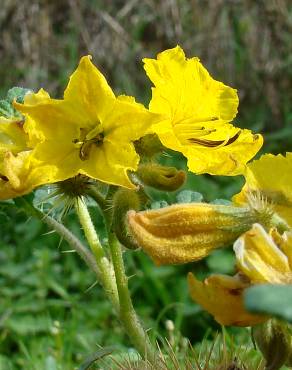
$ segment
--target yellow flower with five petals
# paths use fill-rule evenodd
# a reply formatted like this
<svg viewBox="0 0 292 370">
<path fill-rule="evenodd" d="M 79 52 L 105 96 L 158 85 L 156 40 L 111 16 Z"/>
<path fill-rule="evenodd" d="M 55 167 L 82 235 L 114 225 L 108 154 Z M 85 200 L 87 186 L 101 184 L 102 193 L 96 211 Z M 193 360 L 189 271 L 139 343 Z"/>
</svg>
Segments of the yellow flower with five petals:
<svg viewBox="0 0 292 370">
<path fill-rule="evenodd" d="M 134 187 L 127 174 L 128 170 L 135 171 L 138 165 L 139 157 L 135 151 L 133 142 L 143 136 L 152 124 L 160 120 L 159 115 L 151 113 L 142 105 L 135 102 L 134 98 L 125 96 L 116 97 L 101 72 L 92 64 L 90 55 L 82 58 L 77 69 L 72 75 L 64 94 L 64 99 L 60 100 L 50 98 L 48 94 L 42 91 L 25 99 L 24 104 L 15 103 L 15 107 L 26 117 L 25 127 L 30 137 L 30 141 L 36 144 L 33 157 L 47 165 L 55 166 L 56 172 L 53 181 L 60 181 L 82 174 L 104 182 L 129 188 Z"/>
<path fill-rule="evenodd" d="M 188 167 L 190 171 L 197 173 L 207 173 L 215 175 L 236 175 L 242 172 L 245 164 L 255 155 L 262 146 L 263 140 L 262 135 L 254 135 L 248 130 L 242 130 L 233 126 L 229 123 L 237 115 L 238 99 L 236 90 L 213 79 L 197 58 L 186 59 L 183 50 L 178 46 L 158 54 L 157 59 L 144 59 L 144 67 L 148 76 L 155 86 L 152 90 L 152 99 L 150 103 L 150 111 L 165 115 L 165 120 L 153 126 L 153 130 L 159 137 L 164 146 L 182 153 L 188 160 Z"/>
</svg>

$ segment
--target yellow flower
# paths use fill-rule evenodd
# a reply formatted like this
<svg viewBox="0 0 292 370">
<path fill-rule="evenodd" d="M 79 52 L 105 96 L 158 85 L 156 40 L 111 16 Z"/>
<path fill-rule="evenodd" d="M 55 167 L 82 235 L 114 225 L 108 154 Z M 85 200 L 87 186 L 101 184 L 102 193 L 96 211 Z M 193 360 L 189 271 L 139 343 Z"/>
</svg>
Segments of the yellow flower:
<svg viewBox="0 0 292 370">
<path fill-rule="evenodd" d="M 194 274 L 188 273 L 188 282 L 192 299 L 203 307 L 207 311 L 214 316 L 215 320 L 222 325 L 249 326 L 265 321 L 265 319 L 261 316 L 249 314 L 244 308 L 243 299 L 243 290 L 250 285 L 239 276 L 213 275 L 206 279 L 202 282 L 195 278 Z"/>
<path fill-rule="evenodd" d="M 0 200 L 8 199 L 20 196 L 31 192 L 35 188 L 46 183 L 50 183 L 55 174 L 55 168 L 48 165 L 42 165 L 36 160 L 32 158 L 32 152 L 28 150 L 29 151 L 23 151 L 15 155 L 8 150 L 5 154 L 1 165 L 0 176 Z"/>
<path fill-rule="evenodd" d="M 6 152 L 9 151 L 15 154 L 27 148 L 26 135 L 23 129 L 24 120 L 18 117 L 8 118 L 0 117 L 0 164 Z M 1 163 L 0 166 L 1 169 Z"/>
<path fill-rule="evenodd" d="M 237 276 L 232 277 L 221 275 L 214 275 L 205 280 L 203 283 L 198 280 L 190 273 L 188 278 L 191 295 L 194 300 L 215 317 L 218 322 L 224 325 L 250 326 L 266 320 L 266 317 L 248 314 L 245 310 L 243 303 L 243 294 L 245 289 L 254 284 L 270 283 L 271 284 L 292 284 L 292 232 L 286 232 L 281 236 L 275 229 L 271 229 L 269 235 L 260 224 L 254 224 L 251 230 L 242 235 L 234 244 L 234 250 L 236 255 L 237 265 L 239 272 Z"/>
<path fill-rule="evenodd" d="M 268 154 L 264 155 L 258 160 L 256 160 L 247 165 L 245 173 L 246 182 L 240 193 L 236 195 L 233 199 L 237 204 L 242 204 L 253 201 L 253 198 L 260 198 L 265 199 L 268 204 L 274 209 L 276 213 L 284 219 L 292 228 L 292 153 L 286 153 L 286 156 Z"/>
<path fill-rule="evenodd" d="M 62 100 L 51 99 L 48 94 L 42 91 L 37 95 L 31 95 L 25 100 L 23 105 L 15 103 L 15 107 L 25 115 L 26 119 L 25 127 L 30 137 L 30 141 L 35 144 L 34 157 L 45 164 L 55 166 L 57 170 L 53 181 L 60 181 L 81 174 L 112 184 L 130 188 L 134 187 L 127 175 L 128 170 L 136 171 L 140 156 L 136 153 L 132 142 L 143 136 L 152 124 L 158 122 L 159 117 L 145 109 L 142 105 L 135 102 L 134 98 L 123 96 L 116 97 L 102 74 L 91 62 L 91 57 L 87 56 L 82 58 L 77 69 L 71 76 Z"/>
<path fill-rule="evenodd" d="M 207 173 L 215 175 L 235 175 L 241 173 L 247 161 L 251 159 L 262 146 L 263 140 L 262 135 L 254 135 L 248 130 L 242 130 L 233 126 L 229 123 L 237 114 L 238 100 L 237 91 L 213 79 L 197 58 L 186 59 L 183 50 L 178 46 L 158 54 L 157 59 L 144 59 L 146 73 L 155 86 L 152 90 L 152 99 L 150 105 L 150 111 L 165 115 L 165 121 L 153 126 L 153 131 L 157 133 L 162 143 L 169 148 L 181 152 L 188 160 L 189 170 L 196 173 Z"/>
<path fill-rule="evenodd" d="M 238 269 L 248 277 L 252 284 L 270 283 L 273 284 L 292 284 L 292 232 L 286 232 L 282 235 L 278 234 L 275 228 L 271 229 L 269 235 L 261 225 L 255 224 L 252 229 L 239 238 L 234 244 L 234 250 L 236 255 L 237 265 Z"/>
<path fill-rule="evenodd" d="M 131 211 L 128 214 L 128 227 L 130 235 L 143 250 L 148 253 L 157 265 L 166 264 L 176 264 L 196 261 L 207 256 L 212 251 L 216 248 L 227 246 L 231 244 L 237 237 L 250 228 L 255 221 L 253 215 L 248 208 L 200 203 L 193 203 L 189 204 L 178 204 L 156 210 L 151 210 L 139 212 Z"/>
<path fill-rule="evenodd" d="M 8 118 L 0 117 L 0 200 L 9 199 L 29 193 L 37 186 L 50 182 L 56 169 L 49 166 L 44 166 L 40 164 L 40 162 L 32 158 L 33 149 L 29 147 L 29 139 L 24 129 L 24 119 L 17 117 Z"/>
</svg>

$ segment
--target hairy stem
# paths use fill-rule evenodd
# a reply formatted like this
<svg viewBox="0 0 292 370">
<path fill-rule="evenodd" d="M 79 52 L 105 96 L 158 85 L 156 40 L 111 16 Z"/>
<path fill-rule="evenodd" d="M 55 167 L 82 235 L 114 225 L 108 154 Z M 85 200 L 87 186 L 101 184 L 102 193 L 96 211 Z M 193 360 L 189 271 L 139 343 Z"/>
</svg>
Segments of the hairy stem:
<svg viewBox="0 0 292 370">
<path fill-rule="evenodd" d="M 142 357 L 147 358 L 149 361 L 154 363 L 156 360 L 155 352 L 151 344 L 147 334 L 143 328 L 133 306 L 128 286 L 128 279 L 125 273 L 121 247 L 115 235 L 111 232 L 109 236 L 109 244 L 116 277 L 118 291 L 120 302 L 120 319 L 124 326 L 134 346 L 138 350 Z"/>
<path fill-rule="evenodd" d="M 118 314 L 119 310 L 119 298 L 115 278 L 115 274 L 112 265 L 107 258 L 105 254 L 102 246 L 100 242 L 86 205 L 83 200 L 78 198 L 75 203 L 75 208 L 81 224 L 83 228 L 85 236 L 91 249 L 91 250 L 95 257 L 96 262 L 100 272 L 100 279 L 102 283 L 104 289 L 115 309 Z"/>
<path fill-rule="evenodd" d="M 90 195 L 99 205 L 103 213 L 106 225 L 110 250 L 115 273 L 117 287 L 119 296 L 120 306 L 119 317 L 134 346 L 138 350 L 142 357 L 147 358 L 150 362 L 155 363 L 156 359 L 155 351 L 152 346 L 148 336 L 142 326 L 133 306 L 128 286 L 128 280 L 125 271 L 121 247 L 112 229 L 112 215 L 107 209 L 105 200 L 100 198 L 99 194 L 95 189 L 91 189 Z"/>
</svg>

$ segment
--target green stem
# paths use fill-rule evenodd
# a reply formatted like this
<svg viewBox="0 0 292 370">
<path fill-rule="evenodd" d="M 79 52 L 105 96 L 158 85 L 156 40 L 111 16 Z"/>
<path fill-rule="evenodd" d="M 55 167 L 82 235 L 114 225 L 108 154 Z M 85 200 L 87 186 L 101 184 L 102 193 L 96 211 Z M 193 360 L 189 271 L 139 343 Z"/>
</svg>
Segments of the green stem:
<svg viewBox="0 0 292 370">
<path fill-rule="evenodd" d="M 83 228 L 85 236 L 92 251 L 95 257 L 97 265 L 99 269 L 100 273 L 100 278 L 104 289 L 109 298 L 113 305 L 117 313 L 119 312 L 119 298 L 115 278 L 115 274 L 113 268 L 111 264 L 108 260 L 101 245 L 97 234 L 86 205 L 83 200 L 78 198 L 75 202 L 75 208 L 81 224 Z"/>
<path fill-rule="evenodd" d="M 147 358 L 151 363 L 155 363 L 156 359 L 155 351 L 153 349 L 147 334 L 143 328 L 133 306 L 128 286 L 128 279 L 125 273 L 121 247 L 115 235 L 111 232 L 109 235 L 109 244 L 116 277 L 118 291 L 120 302 L 120 319 L 124 326 L 133 344 L 143 358 Z"/>
<path fill-rule="evenodd" d="M 86 238 L 94 256 L 91 253 L 66 227 L 51 217 L 43 213 L 35 208 L 23 198 L 18 198 L 15 202 L 30 215 L 36 217 L 45 223 L 52 229 L 56 231 L 61 237 L 67 241 L 70 245 L 81 257 L 86 263 L 90 269 L 94 271 L 101 282 L 121 321 L 134 346 L 144 358 L 153 363 L 156 363 L 156 356 L 147 334 L 143 328 L 134 309 L 128 287 L 128 279 L 125 273 L 121 247 L 115 235 L 111 229 L 111 215 L 106 211 L 105 201 L 101 198 L 99 204 L 104 214 L 109 239 L 109 243 L 114 270 L 105 255 L 99 240 L 86 205 L 81 199 L 76 200 L 75 206 L 79 219 L 84 231 Z"/>
<path fill-rule="evenodd" d="M 116 281 L 120 304 L 119 318 L 122 323 L 133 344 L 143 358 L 147 358 L 152 364 L 156 363 L 157 357 L 147 334 L 143 328 L 133 306 L 128 286 L 128 280 L 125 271 L 121 247 L 111 227 L 112 221 L 112 215 L 107 209 L 105 200 L 100 198 L 100 194 L 94 189 L 91 189 L 90 195 L 99 205 L 103 213 L 106 225 L 110 250 L 115 273 Z"/>
</svg>

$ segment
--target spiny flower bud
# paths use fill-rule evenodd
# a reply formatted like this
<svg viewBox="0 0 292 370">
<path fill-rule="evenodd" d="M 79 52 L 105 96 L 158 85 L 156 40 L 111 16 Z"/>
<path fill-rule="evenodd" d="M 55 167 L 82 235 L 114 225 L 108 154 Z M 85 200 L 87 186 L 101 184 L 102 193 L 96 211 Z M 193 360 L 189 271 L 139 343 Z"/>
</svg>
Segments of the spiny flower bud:
<svg viewBox="0 0 292 370">
<path fill-rule="evenodd" d="M 48 199 L 50 198 L 53 200 L 54 208 L 60 210 L 60 214 L 59 217 L 61 218 L 67 214 L 74 205 L 76 200 L 87 196 L 89 190 L 91 186 L 96 186 L 96 182 L 92 179 L 86 176 L 82 175 L 77 175 L 77 176 L 55 183 L 50 186 L 50 192 L 47 198 Z M 45 198 L 44 201 L 47 199 Z"/>
<path fill-rule="evenodd" d="M 263 355 L 266 361 L 266 365 L 265 369 L 270 370 L 277 370 L 281 368 L 285 364 L 286 364 L 292 351 L 291 335 L 289 332 L 288 324 L 286 324 L 275 319 L 271 319 L 265 323 L 257 326 L 253 328 L 253 336 L 255 341 Z"/>
<path fill-rule="evenodd" d="M 230 245 L 239 235 L 248 230 L 255 221 L 254 215 L 250 209 L 230 206 L 201 203 L 193 203 L 189 204 L 178 204 L 163 208 L 162 209 L 139 212 L 132 211 L 128 212 L 128 229 L 134 240 L 149 254 L 156 264 L 175 264 L 191 262 L 198 260 L 208 255 L 213 249 Z"/>
<path fill-rule="evenodd" d="M 183 170 L 179 170 L 174 167 L 166 167 L 158 164 L 148 163 L 147 164 L 143 164 L 139 166 L 138 170 L 135 174 L 140 182 L 144 185 L 149 186 L 162 191 L 174 191 L 180 188 L 184 183 L 186 178 L 186 174 Z"/>
</svg>

